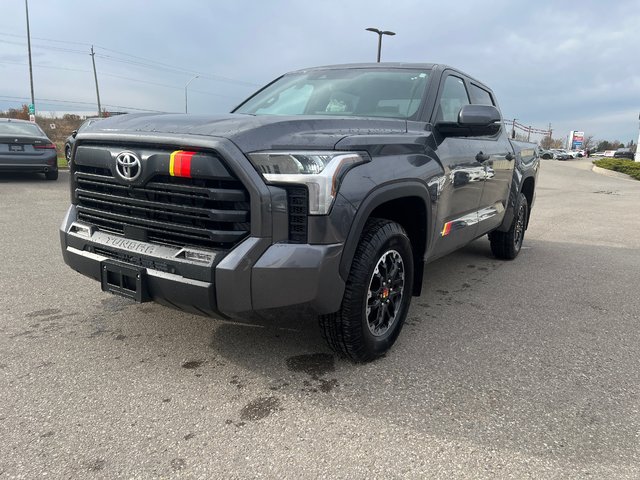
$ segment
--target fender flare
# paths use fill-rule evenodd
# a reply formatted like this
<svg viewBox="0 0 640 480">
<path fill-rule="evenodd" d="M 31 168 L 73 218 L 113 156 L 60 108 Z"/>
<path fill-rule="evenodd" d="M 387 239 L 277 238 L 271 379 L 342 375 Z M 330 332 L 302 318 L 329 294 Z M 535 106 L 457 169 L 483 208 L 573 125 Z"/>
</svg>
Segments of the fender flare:
<svg viewBox="0 0 640 480">
<path fill-rule="evenodd" d="M 518 196 L 522 192 L 522 188 L 528 178 L 534 178 L 534 185 L 536 181 L 536 177 L 535 173 L 529 173 L 516 180 L 516 174 L 514 171 L 514 178 L 512 182 L 506 207 L 506 211 L 502 223 L 496 230 L 504 232 L 508 231 L 511 227 L 514 217 L 514 211 Z"/>
<path fill-rule="evenodd" d="M 414 252 L 415 258 L 422 258 L 422 262 L 416 264 L 416 273 L 421 281 L 424 259 L 424 254 L 428 246 L 431 232 L 430 221 L 432 217 L 431 210 L 431 197 L 425 184 L 418 181 L 408 181 L 403 179 L 396 182 L 382 185 L 371 191 L 360 204 L 357 210 L 344 245 L 339 267 L 340 276 L 346 281 L 349 275 L 353 259 L 366 222 L 374 210 L 381 205 L 390 201 L 408 197 L 418 197 L 424 202 L 426 214 L 425 225 L 424 252 Z"/>
</svg>

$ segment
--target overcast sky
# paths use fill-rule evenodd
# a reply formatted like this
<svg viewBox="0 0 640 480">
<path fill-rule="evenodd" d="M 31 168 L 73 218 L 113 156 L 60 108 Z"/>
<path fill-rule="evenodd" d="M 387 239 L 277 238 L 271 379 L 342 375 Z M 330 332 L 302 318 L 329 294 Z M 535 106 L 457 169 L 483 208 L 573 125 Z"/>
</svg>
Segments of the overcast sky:
<svg viewBox="0 0 640 480">
<path fill-rule="evenodd" d="M 189 111 L 195 113 L 226 113 L 260 85 L 287 71 L 317 65 L 375 61 L 378 36 L 365 30 L 366 26 L 395 31 L 397 36 L 383 38 L 382 61 L 449 63 L 488 84 L 495 92 L 505 118 L 518 118 L 519 123 L 545 129 L 550 122 L 556 138 L 563 137 L 571 130 L 582 130 L 598 139 L 637 141 L 640 109 L 640 4 L 639 0 L 521 1 L 344 0 L 337 1 L 251 0 L 204 1 L 194 0 L 92 0 L 29 0 L 36 105 L 39 111 L 74 111 L 95 109 L 96 96 L 89 50 L 93 43 L 102 103 L 110 110 L 184 112 L 184 85 L 197 74 L 202 74 L 189 85 Z M 24 0 L 0 0 L 0 111 L 30 102 Z"/>
</svg>

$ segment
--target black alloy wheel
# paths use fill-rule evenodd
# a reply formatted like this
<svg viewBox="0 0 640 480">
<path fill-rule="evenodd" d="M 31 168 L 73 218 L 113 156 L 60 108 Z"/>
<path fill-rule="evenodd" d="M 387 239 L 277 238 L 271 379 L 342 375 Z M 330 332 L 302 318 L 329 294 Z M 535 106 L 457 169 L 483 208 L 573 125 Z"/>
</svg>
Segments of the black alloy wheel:
<svg viewBox="0 0 640 480">
<path fill-rule="evenodd" d="M 340 310 L 334 313 L 320 316 L 319 320 L 323 336 L 334 351 L 355 361 L 364 362 L 373 360 L 385 354 L 395 342 L 401 330 L 409 309 L 413 289 L 414 261 L 411 242 L 402 226 L 390 220 L 371 218 L 366 223 L 353 259 Z"/>
</svg>

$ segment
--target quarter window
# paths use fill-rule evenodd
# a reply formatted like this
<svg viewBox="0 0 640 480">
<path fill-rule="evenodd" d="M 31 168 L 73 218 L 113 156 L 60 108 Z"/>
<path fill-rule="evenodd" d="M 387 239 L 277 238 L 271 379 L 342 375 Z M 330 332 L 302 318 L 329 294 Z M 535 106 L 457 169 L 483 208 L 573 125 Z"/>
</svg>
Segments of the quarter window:
<svg viewBox="0 0 640 480">
<path fill-rule="evenodd" d="M 489 92 L 471 83 L 470 88 L 470 92 L 473 104 L 486 105 L 495 105 Z"/>
</svg>

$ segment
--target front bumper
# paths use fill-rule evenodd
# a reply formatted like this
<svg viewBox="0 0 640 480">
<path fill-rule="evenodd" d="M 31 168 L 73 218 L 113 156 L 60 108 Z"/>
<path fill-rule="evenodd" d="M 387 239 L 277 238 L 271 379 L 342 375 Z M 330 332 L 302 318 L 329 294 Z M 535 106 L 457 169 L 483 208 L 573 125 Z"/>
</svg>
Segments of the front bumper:
<svg viewBox="0 0 640 480">
<path fill-rule="evenodd" d="M 322 245 L 272 243 L 270 238 L 248 237 L 230 251 L 181 248 L 127 240 L 116 235 L 111 235 L 78 223 L 75 207 L 71 205 L 59 231 L 64 262 L 81 274 L 102 282 L 105 262 L 116 262 L 134 266 L 145 274 L 145 297 L 159 303 L 193 313 L 214 316 L 236 317 L 249 312 L 300 305 L 308 306 L 319 314 L 331 313 L 339 309 L 345 285 L 339 274 L 339 263 L 343 248 L 341 243 Z"/>
</svg>

